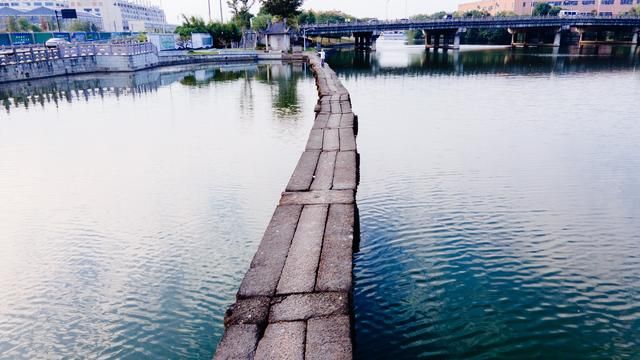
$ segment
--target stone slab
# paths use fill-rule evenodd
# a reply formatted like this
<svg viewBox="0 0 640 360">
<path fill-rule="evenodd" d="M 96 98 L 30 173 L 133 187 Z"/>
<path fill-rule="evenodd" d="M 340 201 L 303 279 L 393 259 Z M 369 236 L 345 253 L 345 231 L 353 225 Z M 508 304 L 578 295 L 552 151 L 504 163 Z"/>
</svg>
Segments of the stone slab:
<svg viewBox="0 0 640 360">
<path fill-rule="evenodd" d="M 302 206 L 298 205 L 287 205 L 277 207 L 254 257 L 249 270 L 242 281 L 238 294 L 238 298 L 243 298 L 255 296 L 272 296 L 275 292 L 289 249 L 292 240 L 302 211 Z"/>
<path fill-rule="evenodd" d="M 355 151 L 351 151 L 341 152 L 343 151 L 337 153 L 333 185 L 334 190 L 356 189 L 357 185 L 357 156 Z"/>
<path fill-rule="evenodd" d="M 353 248 L 355 229 L 355 205 L 347 205 L 338 204 L 330 206 L 325 232 L 323 246 L 316 284 L 316 291 L 339 291 L 349 293 L 352 289 Z"/>
<path fill-rule="evenodd" d="M 340 151 L 356 151 L 356 140 L 353 128 L 339 128 L 340 146 Z"/>
<path fill-rule="evenodd" d="M 309 189 L 311 185 L 320 154 L 320 151 L 314 150 L 311 150 L 303 152 L 285 190 L 288 191 L 305 191 Z"/>
<path fill-rule="evenodd" d="M 310 188 L 312 191 L 319 190 L 331 190 L 333 183 L 334 171 L 336 160 L 337 152 L 322 152 L 316 169 L 315 176 Z"/>
<path fill-rule="evenodd" d="M 306 145 L 306 150 L 322 150 L 323 139 L 324 135 L 323 130 L 319 129 L 312 129 Z"/>
<path fill-rule="evenodd" d="M 342 128 L 353 128 L 355 123 L 354 118 L 355 120 L 355 117 L 353 113 L 343 113 L 341 117 L 341 121 L 340 126 Z"/>
<path fill-rule="evenodd" d="M 261 297 L 256 297 L 238 300 L 226 311 L 225 316 L 224 323 L 226 327 L 234 325 L 251 324 L 255 324 L 262 328 L 267 324 L 268 317 L 271 299 L 270 297 L 263 296 Z"/>
<path fill-rule="evenodd" d="M 306 360 L 324 360 L 328 359 L 337 360 L 351 360 L 353 357 L 353 347 L 351 337 L 351 326 L 349 316 L 332 316 L 334 317 L 310 319 L 307 324 L 306 339 Z"/>
<path fill-rule="evenodd" d="M 338 129 L 328 129 L 324 131 L 323 150 L 324 151 L 337 151 L 340 149 L 339 138 L 339 133 Z"/>
<path fill-rule="evenodd" d="M 343 115 L 338 113 L 334 113 L 330 115 L 329 118 L 327 125 L 328 128 L 339 128 L 340 126 L 342 116 Z"/>
<path fill-rule="evenodd" d="M 349 299 L 347 293 L 329 292 L 325 293 L 298 294 L 275 298 L 272 303 L 269 319 L 269 323 L 303 320 L 307 320 L 312 318 L 336 315 L 348 315 L 349 311 Z"/>
<path fill-rule="evenodd" d="M 215 353 L 214 360 L 226 360 L 249 359 L 253 359 L 256 352 L 256 348 L 258 344 L 260 332 L 257 325 L 235 325 L 229 327 L 226 329 L 222 339 L 217 348 Z"/>
<path fill-rule="evenodd" d="M 287 257 L 277 289 L 277 294 L 285 294 L 311 292 L 314 290 L 315 282 L 321 251 L 328 209 L 327 205 L 311 205 L 304 207 Z"/>
<path fill-rule="evenodd" d="M 287 192 L 283 193 L 280 202 L 280 206 L 291 205 L 306 205 L 329 204 L 353 204 L 355 201 L 355 192 L 352 190 L 329 190 L 327 191 L 292 192 Z"/>
<path fill-rule="evenodd" d="M 268 326 L 263 337 L 258 345 L 255 357 L 256 360 L 303 360 L 305 356 L 304 351 L 304 345 L 306 333 L 306 326 L 305 322 L 301 322 L 275 323 Z"/>
<path fill-rule="evenodd" d="M 327 125 L 329 118 L 329 114 L 327 114 L 321 113 L 317 115 L 315 120 L 314 123 L 313 129 L 323 129 L 327 127 Z"/>
</svg>

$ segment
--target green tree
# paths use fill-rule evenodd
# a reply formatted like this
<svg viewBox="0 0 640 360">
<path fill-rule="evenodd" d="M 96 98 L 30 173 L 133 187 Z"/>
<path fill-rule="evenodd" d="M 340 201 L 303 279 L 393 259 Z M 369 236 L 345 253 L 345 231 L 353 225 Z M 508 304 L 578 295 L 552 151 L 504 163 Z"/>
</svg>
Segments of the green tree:
<svg viewBox="0 0 640 360">
<path fill-rule="evenodd" d="M 19 18 L 17 21 L 17 29 L 18 31 L 29 32 L 38 32 L 42 30 L 37 26 L 32 24 L 25 18 Z"/>
<path fill-rule="evenodd" d="M 238 24 L 241 28 L 246 29 L 250 27 L 251 19 L 254 15 L 249 11 L 255 4 L 257 0 L 227 0 L 227 4 L 233 14 L 232 22 L 233 21 Z"/>
<path fill-rule="evenodd" d="M 97 26 L 95 24 L 88 21 L 84 21 L 78 20 L 79 21 L 75 21 L 69 25 L 68 30 L 74 32 L 97 32 L 98 30 Z"/>
<path fill-rule="evenodd" d="M 280 18 L 290 18 L 299 14 L 300 14 L 300 9 L 302 5 L 304 0 L 262 0 L 262 10 L 267 13 Z"/>
<path fill-rule="evenodd" d="M 313 10 L 310 10 L 306 11 L 302 11 L 298 16 L 298 22 L 300 25 L 309 24 L 314 24 L 318 23 L 315 12 Z"/>
<path fill-rule="evenodd" d="M 10 32 L 18 32 L 18 25 L 17 21 L 15 17 L 9 17 L 7 21 L 7 31 Z"/>
<path fill-rule="evenodd" d="M 182 38 L 190 38 L 192 33 L 205 33 L 209 32 L 207 25 L 202 18 L 193 16 L 189 17 L 183 15 L 183 23 L 176 28 L 175 32 Z"/>
<path fill-rule="evenodd" d="M 269 14 L 258 14 L 253 18 L 252 25 L 253 30 L 259 31 L 264 30 L 266 30 L 269 24 L 272 20 L 272 16 Z"/>
<path fill-rule="evenodd" d="M 533 11 L 533 15 L 536 16 L 557 16 L 561 10 L 561 8 L 556 6 L 553 6 L 548 3 L 537 3 L 534 8 Z"/>
</svg>

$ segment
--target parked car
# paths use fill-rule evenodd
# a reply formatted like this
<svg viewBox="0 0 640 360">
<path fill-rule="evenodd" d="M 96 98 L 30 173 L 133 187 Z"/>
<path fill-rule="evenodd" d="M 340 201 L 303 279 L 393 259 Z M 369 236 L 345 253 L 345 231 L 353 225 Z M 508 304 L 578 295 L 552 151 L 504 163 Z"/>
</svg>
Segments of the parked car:
<svg viewBox="0 0 640 360">
<path fill-rule="evenodd" d="M 62 45 L 68 45 L 71 43 L 66 40 L 62 38 L 51 38 L 45 42 L 45 46 L 49 48 L 54 48 L 58 47 Z"/>
</svg>

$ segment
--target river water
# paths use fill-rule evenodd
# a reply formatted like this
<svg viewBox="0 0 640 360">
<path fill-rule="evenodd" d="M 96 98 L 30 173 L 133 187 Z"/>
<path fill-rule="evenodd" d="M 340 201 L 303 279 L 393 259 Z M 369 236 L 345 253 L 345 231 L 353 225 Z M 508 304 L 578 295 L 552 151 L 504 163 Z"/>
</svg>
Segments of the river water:
<svg viewBox="0 0 640 360">
<path fill-rule="evenodd" d="M 466 49 L 459 53 L 426 54 L 418 47 L 400 47 L 386 44 L 370 55 L 346 52 L 335 55 L 330 60 L 351 93 L 354 109 L 360 117 L 358 144 L 361 155 L 361 182 L 358 197 L 361 219 L 361 244 L 355 259 L 356 354 L 359 359 L 411 359 L 415 358 L 504 359 L 640 359 L 640 123 L 639 119 L 640 69 L 638 58 L 619 48 L 614 55 L 573 56 L 563 52 L 555 57 L 552 52 Z"/>
<path fill-rule="evenodd" d="M 211 359 L 223 330 L 223 317 L 256 250 L 262 234 L 306 142 L 317 98 L 313 80 L 301 65 L 292 66 L 251 64 L 220 68 L 212 67 L 153 70 L 132 75 L 122 74 L 53 79 L 27 83 L 0 85 L 0 99 L 5 107 L 0 117 L 0 359 L 121 359 Z"/>
<path fill-rule="evenodd" d="M 640 83 L 637 58 L 620 49 L 613 55 L 554 55 L 549 52 L 465 49 L 459 53 L 425 54 L 420 48 L 384 45 L 371 55 L 342 52 L 329 58 L 350 91 L 360 122 L 361 183 L 358 196 L 362 237 L 355 261 L 356 358 L 364 359 L 463 358 L 467 359 L 510 358 L 638 358 L 640 341 L 640 125 L 637 118 Z M 167 358 L 210 359 L 223 331 L 222 318 L 251 260 L 273 210 L 305 144 L 312 122 L 316 91 L 305 67 L 273 64 L 161 69 L 133 74 L 63 78 L 0 86 L 0 245 L 0 359 L 65 358 Z"/>
</svg>

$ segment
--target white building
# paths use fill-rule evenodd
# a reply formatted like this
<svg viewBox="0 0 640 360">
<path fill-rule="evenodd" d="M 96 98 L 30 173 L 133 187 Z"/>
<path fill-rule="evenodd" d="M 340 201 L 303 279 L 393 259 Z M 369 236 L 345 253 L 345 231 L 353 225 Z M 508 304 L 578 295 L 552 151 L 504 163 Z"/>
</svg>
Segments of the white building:
<svg viewBox="0 0 640 360">
<path fill-rule="evenodd" d="M 40 0 L 36 1 L 30 0 L 9 0 L 11 1 L 3 0 L 5 1 L 0 0 L 0 7 L 6 7 L 22 11 L 28 11 L 39 8 L 44 7 L 56 10 L 68 8 L 68 0 Z"/>
<path fill-rule="evenodd" d="M 69 6 L 78 10 L 98 15 L 102 17 L 104 30 L 113 32 L 132 31 L 163 32 L 170 31 L 173 27 L 167 24 L 164 10 L 157 5 L 149 3 L 151 1 L 131 0 L 69 0 Z"/>
</svg>

